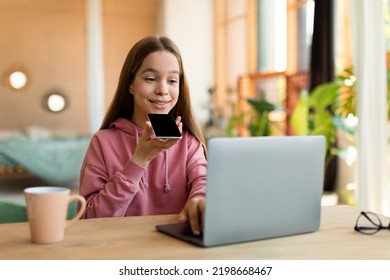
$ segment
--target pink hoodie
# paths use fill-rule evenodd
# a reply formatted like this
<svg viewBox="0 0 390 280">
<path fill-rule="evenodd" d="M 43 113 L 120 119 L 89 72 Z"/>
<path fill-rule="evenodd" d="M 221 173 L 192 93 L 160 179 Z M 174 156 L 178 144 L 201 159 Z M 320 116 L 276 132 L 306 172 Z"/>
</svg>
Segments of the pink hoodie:
<svg viewBox="0 0 390 280">
<path fill-rule="evenodd" d="M 175 145 L 159 155 L 150 162 L 146 169 L 134 164 L 131 159 L 139 138 L 143 135 L 143 130 L 126 119 L 120 118 L 111 124 L 109 129 L 100 130 L 92 138 L 81 169 L 80 182 L 80 194 L 86 198 L 87 204 L 83 218 L 145 215 L 168 214 L 181 212 L 188 198 L 205 195 L 206 175 L 207 164 L 201 143 L 193 136 L 187 132 L 183 132 L 183 138 Z"/>
</svg>

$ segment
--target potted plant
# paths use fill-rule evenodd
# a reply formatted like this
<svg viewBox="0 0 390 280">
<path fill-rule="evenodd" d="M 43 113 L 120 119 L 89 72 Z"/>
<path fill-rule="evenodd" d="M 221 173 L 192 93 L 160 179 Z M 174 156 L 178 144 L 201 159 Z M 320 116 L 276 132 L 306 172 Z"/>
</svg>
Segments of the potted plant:
<svg viewBox="0 0 390 280">
<path fill-rule="evenodd" d="M 251 106 L 251 110 L 248 111 L 241 114 L 232 116 L 229 120 L 229 123 L 226 130 L 226 135 L 231 136 L 237 135 L 236 128 L 240 126 L 245 128 L 251 136 L 268 136 L 272 135 L 274 130 L 277 130 L 281 128 L 276 124 L 273 124 L 269 119 L 269 113 L 276 111 L 284 111 L 284 108 L 282 106 L 268 102 L 265 97 L 265 94 L 261 94 L 259 99 L 250 98 L 246 100 Z"/>
<path fill-rule="evenodd" d="M 356 117 L 356 102 L 355 85 L 356 79 L 351 69 L 345 69 L 342 74 L 336 77 L 335 81 L 321 84 L 314 88 L 310 94 L 306 92 L 302 92 L 297 105 L 292 114 L 290 123 L 297 135 L 325 135 L 327 142 L 327 164 L 332 158 L 332 157 L 339 154 L 340 150 L 336 143 L 336 130 L 339 129 L 344 133 L 354 136 L 356 125 L 348 125 L 351 119 Z"/>
</svg>

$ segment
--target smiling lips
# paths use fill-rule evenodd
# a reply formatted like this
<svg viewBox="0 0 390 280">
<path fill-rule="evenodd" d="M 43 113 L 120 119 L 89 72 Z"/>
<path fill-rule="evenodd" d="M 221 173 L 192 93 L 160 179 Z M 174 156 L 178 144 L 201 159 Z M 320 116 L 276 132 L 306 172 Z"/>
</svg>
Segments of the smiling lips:
<svg viewBox="0 0 390 280">
<path fill-rule="evenodd" d="M 172 101 L 170 100 L 165 101 L 159 100 L 149 100 L 153 105 L 159 108 L 164 108 Z"/>
</svg>

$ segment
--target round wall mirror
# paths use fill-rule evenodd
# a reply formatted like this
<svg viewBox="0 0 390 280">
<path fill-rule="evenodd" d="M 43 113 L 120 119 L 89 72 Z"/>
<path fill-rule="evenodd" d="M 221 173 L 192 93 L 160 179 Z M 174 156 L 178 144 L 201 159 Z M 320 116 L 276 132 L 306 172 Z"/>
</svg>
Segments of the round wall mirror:
<svg viewBox="0 0 390 280">
<path fill-rule="evenodd" d="M 46 95 L 43 101 L 44 101 L 44 107 L 51 112 L 56 112 L 54 113 L 61 112 L 67 108 L 68 104 L 68 102 L 66 96 L 60 93 L 51 93 L 47 95 Z"/>
</svg>

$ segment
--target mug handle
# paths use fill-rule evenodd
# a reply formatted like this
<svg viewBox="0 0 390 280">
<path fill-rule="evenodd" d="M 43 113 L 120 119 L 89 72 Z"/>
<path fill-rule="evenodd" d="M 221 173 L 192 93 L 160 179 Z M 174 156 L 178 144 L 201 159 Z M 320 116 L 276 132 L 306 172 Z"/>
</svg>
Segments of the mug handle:
<svg viewBox="0 0 390 280">
<path fill-rule="evenodd" d="M 86 201 L 84 197 L 80 195 L 71 195 L 69 198 L 68 202 L 68 206 L 72 201 L 79 201 L 81 204 L 80 208 L 76 215 L 70 220 L 67 220 L 65 224 L 65 228 L 69 227 L 71 225 L 80 218 L 83 213 L 84 213 L 86 206 Z"/>
</svg>

